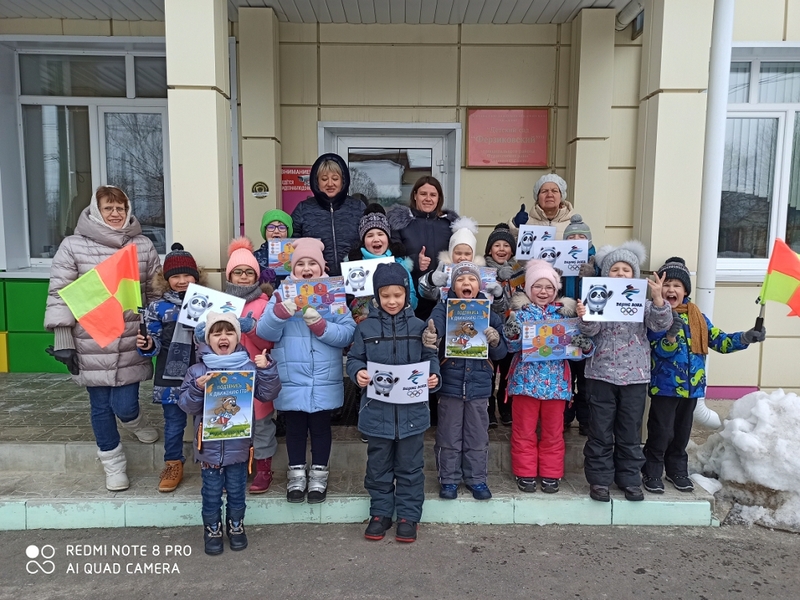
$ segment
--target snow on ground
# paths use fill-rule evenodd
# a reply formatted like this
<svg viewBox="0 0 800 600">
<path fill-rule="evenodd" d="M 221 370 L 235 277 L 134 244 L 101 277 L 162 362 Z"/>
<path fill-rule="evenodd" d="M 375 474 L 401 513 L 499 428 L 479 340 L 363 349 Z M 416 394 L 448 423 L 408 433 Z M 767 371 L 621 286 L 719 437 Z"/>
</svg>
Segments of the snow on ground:
<svg viewBox="0 0 800 600">
<path fill-rule="evenodd" d="M 723 485 L 720 495 L 737 503 L 734 511 L 738 521 L 800 532 L 800 398 L 795 394 L 779 390 L 771 393 L 759 392 L 748 394 L 735 402 L 721 430 L 711 435 L 703 446 L 690 443 L 688 450 L 690 454 L 689 467 L 693 472 L 717 477 Z M 695 477 L 695 481 L 705 488 L 707 483 Z"/>
</svg>

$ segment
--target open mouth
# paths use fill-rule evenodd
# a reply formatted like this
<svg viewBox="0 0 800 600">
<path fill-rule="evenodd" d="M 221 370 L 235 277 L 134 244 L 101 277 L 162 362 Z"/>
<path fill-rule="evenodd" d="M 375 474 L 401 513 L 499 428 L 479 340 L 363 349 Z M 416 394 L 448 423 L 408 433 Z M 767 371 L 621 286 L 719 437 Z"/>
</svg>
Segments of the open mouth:
<svg viewBox="0 0 800 600">
<path fill-rule="evenodd" d="M 313 278 L 313 274 L 311 273 L 303 273 L 301 277 L 305 279 L 309 279 Z"/>
<path fill-rule="evenodd" d="M 474 296 L 474 291 L 470 288 L 462 288 L 461 293 L 463 298 L 473 298 Z"/>
<path fill-rule="evenodd" d="M 384 246 L 380 243 L 376 244 L 371 244 L 369 248 L 370 252 L 374 254 L 377 254 L 381 252 Z"/>
<path fill-rule="evenodd" d="M 670 305 L 675 305 L 679 303 L 680 299 L 676 293 L 668 292 L 665 297 L 668 303 L 672 304 Z"/>
</svg>

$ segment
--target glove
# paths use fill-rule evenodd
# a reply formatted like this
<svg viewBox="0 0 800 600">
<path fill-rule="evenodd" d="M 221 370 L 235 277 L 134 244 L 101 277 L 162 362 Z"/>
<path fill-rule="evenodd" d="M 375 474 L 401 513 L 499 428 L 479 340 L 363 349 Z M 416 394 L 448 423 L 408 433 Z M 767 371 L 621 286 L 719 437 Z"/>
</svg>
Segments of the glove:
<svg viewBox="0 0 800 600">
<path fill-rule="evenodd" d="M 240 317 L 239 320 L 241 332 L 242 334 L 246 334 L 251 332 L 255 330 L 257 323 L 253 316 L 253 312 L 251 311 L 244 317 Z"/>
<path fill-rule="evenodd" d="M 577 302 L 573 299 L 568 297 L 563 297 L 560 301 L 562 305 L 557 311 L 557 313 L 566 318 L 572 318 L 577 316 Z"/>
<path fill-rule="evenodd" d="M 310 327 L 315 324 L 321 321 L 322 318 L 318 311 L 312 306 L 308 306 L 308 307 L 304 309 L 302 317 L 306 324 L 306 325 Z"/>
<path fill-rule="evenodd" d="M 276 303 L 274 310 L 275 315 L 280 319 L 285 320 L 291 318 L 297 311 L 297 306 L 290 298 L 281 302 Z"/>
<path fill-rule="evenodd" d="M 673 321 L 672 324 L 665 334 L 668 340 L 674 341 L 677 337 L 683 327 L 683 321 L 678 312 L 674 310 L 672 312 Z"/>
<path fill-rule="evenodd" d="M 508 281 L 512 278 L 514 273 L 514 269 L 507 263 L 497 269 L 497 279 L 501 281 Z"/>
<path fill-rule="evenodd" d="M 498 346 L 500 339 L 500 335 L 498 331 L 492 327 L 489 327 L 483 331 L 489 345 L 489 346 L 494 347 Z"/>
<path fill-rule="evenodd" d="M 447 286 L 448 276 L 444 269 L 445 267 L 444 263 L 440 263 L 436 270 L 430 275 L 430 279 L 434 286 L 439 287 Z"/>
<path fill-rule="evenodd" d="M 509 313 L 509 316 L 504 325 L 504 335 L 506 339 L 513 340 L 518 338 L 521 332 L 520 326 L 516 319 L 514 310 Z"/>
<path fill-rule="evenodd" d="M 434 323 L 432 319 L 429 319 L 427 327 L 423 331 L 421 338 L 422 340 L 423 346 L 433 349 L 438 349 L 438 338 L 436 330 Z"/>
<path fill-rule="evenodd" d="M 513 223 L 518 227 L 528 223 L 529 217 L 528 213 L 525 210 L 525 204 L 521 204 L 520 211 L 515 215 L 513 219 Z"/>
<path fill-rule="evenodd" d="M 766 336 L 766 330 L 763 326 L 761 330 L 751 329 L 742 333 L 741 338 L 742 342 L 748 344 L 755 343 L 759 343 L 764 341 Z"/>
<path fill-rule="evenodd" d="M 205 336 L 206 323 L 204 322 L 198 324 L 195 328 L 194 333 L 195 341 L 198 343 L 206 343 Z"/>
<path fill-rule="evenodd" d="M 587 353 L 591 351 L 593 346 L 593 343 L 590 337 L 583 334 L 578 334 L 571 339 L 570 345 L 580 348 L 583 353 Z"/>
<path fill-rule="evenodd" d="M 596 271 L 595 266 L 591 258 L 589 262 L 581 264 L 579 272 L 579 277 L 593 277 L 596 275 Z"/>
<path fill-rule="evenodd" d="M 489 293 L 496 298 L 502 297 L 503 293 L 503 288 L 499 283 L 495 282 L 490 282 L 485 286 L 485 291 Z"/>
<path fill-rule="evenodd" d="M 76 350 L 71 348 L 67 349 L 54 350 L 54 346 L 49 346 L 45 351 L 52 356 L 58 361 L 64 364 L 71 375 L 79 375 L 80 371 L 78 360 L 78 355 Z"/>
</svg>

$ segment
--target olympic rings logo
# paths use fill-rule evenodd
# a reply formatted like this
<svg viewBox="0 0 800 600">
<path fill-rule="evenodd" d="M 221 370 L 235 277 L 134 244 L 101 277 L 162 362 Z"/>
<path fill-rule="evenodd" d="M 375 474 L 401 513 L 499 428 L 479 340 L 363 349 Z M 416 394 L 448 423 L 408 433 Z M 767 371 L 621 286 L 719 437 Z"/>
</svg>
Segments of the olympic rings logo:
<svg viewBox="0 0 800 600">
<path fill-rule="evenodd" d="M 35 545 L 29 545 L 26 549 L 26 556 L 30 559 L 26 564 L 26 569 L 29 574 L 35 574 L 41 571 L 43 574 L 52 574 L 55 569 L 55 563 L 51 559 L 55 553 L 55 548 L 49 544 L 41 547 L 41 549 Z M 44 559 L 41 563 L 36 560 L 39 556 Z"/>
<path fill-rule="evenodd" d="M 415 390 L 411 390 L 407 391 L 407 396 L 410 397 L 419 397 L 422 393 L 423 390 L 419 389 Z"/>
<path fill-rule="evenodd" d="M 631 316 L 635 315 L 638 311 L 638 307 L 620 307 L 620 310 L 619 308 L 621 314 L 627 316 Z"/>
</svg>

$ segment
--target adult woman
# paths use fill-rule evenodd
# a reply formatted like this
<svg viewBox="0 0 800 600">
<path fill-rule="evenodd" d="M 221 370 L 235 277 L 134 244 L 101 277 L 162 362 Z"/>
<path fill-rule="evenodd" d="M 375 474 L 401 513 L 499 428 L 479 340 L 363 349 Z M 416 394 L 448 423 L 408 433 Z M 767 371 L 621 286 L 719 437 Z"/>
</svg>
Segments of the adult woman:
<svg viewBox="0 0 800 600">
<path fill-rule="evenodd" d="M 570 222 L 571 217 L 574 213 L 573 206 L 567 200 L 567 184 L 560 176 L 551 173 L 543 176 L 535 183 L 533 191 L 536 204 L 533 208 L 530 215 L 525 211 L 525 204 L 521 205 L 521 209 L 509 222 L 510 229 L 516 237 L 518 231 L 518 227 L 523 224 L 545 226 L 555 226 L 557 230 L 555 239 L 562 239 L 564 230 Z"/>
<path fill-rule="evenodd" d="M 138 394 L 140 382 L 153 376 L 152 360 L 137 353 L 136 339 L 141 317 L 134 311 L 124 312 L 125 329 L 121 337 L 102 349 L 76 320 L 58 292 L 129 243 L 136 246 L 143 294 L 142 307 L 159 296 L 150 283 L 160 267 L 159 257 L 151 241 L 143 235 L 140 223 L 131 213 L 130 201 L 121 189 L 111 186 L 100 186 L 80 216 L 74 234 L 64 239 L 52 261 L 44 326 L 55 333 L 55 348 L 48 351 L 58 360 L 66 365 L 77 384 L 87 387 L 91 409 L 91 421 L 98 448 L 98 455 L 106 473 L 106 488 L 112 492 L 128 489 L 125 457 L 116 423 L 116 418 L 143 443 L 153 443 L 159 438 L 155 429 L 146 426 L 140 412 Z"/>
<path fill-rule="evenodd" d="M 412 271 L 412 284 L 416 285 L 421 275 L 437 268 L 439 252 L 447 251 L 451 233 L 451 225 L 459 216 L 453 211 L 443 209 L 444 199 L 440 182 L 432 176 L 422 176 L 413 186 L 410 198 L 410 206 L 396 205 L 386 213 L 392 230 L 392 240 L 404 244 L 407 253 L 414 263 Z M 420 297 L 414 314 L 426 321 L 436 303 Z"/>
<path fill-rule="evenodd" d="M 298 204 L 291 216 L 295 238 L 311 237 L 321 239 L 324 245 L 323 255 L 327 264 L 330 275 L 341 275 L 340 263 L 345 260 L 350 250 L 361 245 L 357 227 L 365 208 L 363 203 L 349 196 L 350 174 L 347 166 L 339 154 L 327 153 L 320 156 L 312 167 L 310 175 L 310 186 L 314 196 Z"/>
</svg>

